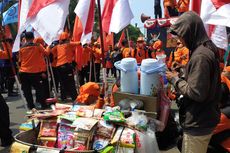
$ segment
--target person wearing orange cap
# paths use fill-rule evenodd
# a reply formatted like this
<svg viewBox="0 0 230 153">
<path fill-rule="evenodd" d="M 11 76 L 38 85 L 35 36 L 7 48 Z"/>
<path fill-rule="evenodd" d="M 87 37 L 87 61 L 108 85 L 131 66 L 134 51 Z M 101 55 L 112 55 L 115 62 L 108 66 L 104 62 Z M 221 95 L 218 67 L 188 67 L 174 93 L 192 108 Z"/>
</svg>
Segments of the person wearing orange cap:
<svg viewBox="0 0 230 153">
<path fill-rule="evenodd" d="M 78 42 L 70 42 L 69 35 L 68 33 L 64 32 L 63 31 L 59 37 L 59 44 L 53 47 L 50 51 L 53 55 L 57 55 L 57 59 L 56 64 L 57 69 L 60 76 L 61 90 L 61 98 L 64 102 L 67 97 L 67 93 L 74 101 L 76 98 L 77 94 L 74 77 L 74 73 L 75 65 L 74 67 L 75 53 L 76 47 L 82 43 Z"/>
<path fill-rule="evenodd" d="M 148 51 L 145 50 L 145 44 L 144 44 L 145 42 L 144 37 L 138 37 L 137 42 L 137 47 L 133 50 L 132 51 L 131 55 L 134 59 L 135 57 L 137 61 L 137 64 L 141 64 L 142 60 L 148 58 Z"/>
<path fill-rule="evenodd" d="M 212 146 L 216 149 L 219 149 L 215 151 L 222 152 L 230 152 L 230 97 L 229 99 L 230 93 L 230 66 L 226 66 L 228 67 L 225 67 L 221 75 L 221 80 L 222 96 L 220 104 L 221 113 L 220 120 L 219 124 L 217 125 L 214 131 L 214 134 L 211 139 L 210 144 Z"/>
<path fill-rule="evenodd" d="M 43 84 L 43 80 L 42 78 L 47 75 L 44 72 L 46 71 L 46 67 L 44 67 L 45 63 L 44 56 L 47 56 L 48 54 L 42 46 L 38 44 L 33 43 L 34 38 L 34 34 L 31 32 L 26 32 L 25 35 L 26 43 L 22 46 L 21 47 L 19 51 L 19 68 L 20 78 L 22 86 L 22 89 L 24 93 L 27 103 L 29 109 L 31 109 L 35 108 L 35 106 L 33 100 L 32 92 L 32 88 L 33 86 L 36 91 L 36 101 L 40 103 L 43 110 L 47 107 L 45 103 L 44 91 Z"/>
<path fill-rule="evenodd" d="M 180 40 L 177 40 L 177 46 L 174 52 L 173 50 L 170 55 L 169 60 L 167 64 L 168 68 L 171 68 L 174 64 L 175 62 L 177 65 L 184 66 L 188 63 L 189 59 L 189 50 L 182 44 Z"/>
<path fill-rule="evenodd" d="M 177 7 L 176 5 L 179 15 L 183 14 L 183 13 L 188 11 L 189 9 L 189 4 L 190 0 L 179 0 L 177 3 Z"/>
<path fill-rule="evenodd" d="M 151 57 L 154 58 L 156 58 L 157 55 L 161 55 L 166 53 L 165 52 L 162 48 L 163 46 L 163 44 L 161 40 L 157 40 L 153 45 L 152 48 L 153 46 L 153 52 L 151 53 Z"/>
</svg>

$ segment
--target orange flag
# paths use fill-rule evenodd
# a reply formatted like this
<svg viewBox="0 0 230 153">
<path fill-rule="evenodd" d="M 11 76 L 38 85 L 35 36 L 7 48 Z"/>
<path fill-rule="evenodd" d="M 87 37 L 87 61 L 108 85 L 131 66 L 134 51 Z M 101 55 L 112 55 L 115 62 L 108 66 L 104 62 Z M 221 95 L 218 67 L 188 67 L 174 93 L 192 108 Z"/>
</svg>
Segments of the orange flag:
<svg viewBox="0 0 230 153">
<path fill-rule="evenodd" d="M 118 47 L 121 47 L 122 46 L 122 42 L 125 38 L 125 31 L 123 30 L 119 40 L 118 43 Z"/>
</svg>

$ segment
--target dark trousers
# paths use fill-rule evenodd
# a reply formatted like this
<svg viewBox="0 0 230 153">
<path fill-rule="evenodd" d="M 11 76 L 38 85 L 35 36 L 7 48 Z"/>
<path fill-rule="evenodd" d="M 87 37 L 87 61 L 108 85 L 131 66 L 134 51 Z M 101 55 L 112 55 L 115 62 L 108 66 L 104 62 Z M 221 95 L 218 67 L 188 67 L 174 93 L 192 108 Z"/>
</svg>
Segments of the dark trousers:
<svg viewBox="0 0 230 153">
<path fill-rule="evenodd" d="M 12 132 L 9 128 L 10 124 L 9 109 L 8 106 L 5 101 L 2 95 L 0 93 L 0 136 L 2 144 L 2 145 L 4 144 L 8 144 L 11 140 L 12 142 Z"/>
<path fill-rule="evenodd" d="M 113 72 L 114 77 L 117 78 L 117 70 L 115 66 L 114 66 L 112 70 Z M 118 70 L 119 76 L 120 78 L 120 70 Z"/>
<path fill-rule="evenodd" d="M 58 67 L 58 72 L 60 76 L 61 90 L 61 99 L 64 100 L 65 100 L 67 95 L 69 94 L 69 95 L 72 99 L 74 102 L 75 98 L 76 100 L 77 94 L 75 83 L 73 71 L 73 68 L 71 64 L 65 64 Z"/>
<path fill-rule="evenodd" d="M 89 65 L 85 66 L 81 69 L 82 70 L 78 72 L 80 86 L 84 85 L 86 82 L 89 82 L 89 66 L 87 66 Z"/>
<path fill-rule="evenodd" d="M 162 10 L 160 5 L 156 6 L 154 6 L 154 9 L 155 19 L 160 18 L 162 18 Z"/>
<path fill-rule="evenodd" d="M 41 73 L 20 73 L 20 78 L 22 86 L 22 89 L 27 102 L 28 108 L 31 109 L 35 107 L 32 92 L 32 86 L 35 89 L 36 93 L 36 102 L 40 103 L 42 107 L 42 108 L 46 108 L 44 92 L 45 92 L 44 89 L 43 81 Z"/>
<path fill-rule="evenodd" d="M 50 98 L 50 94 L 49 85 L 48 75 L 45 76 L 47 77 L 42 78 L 43 85 L 44 95 L 45 100 L 46 99 Z M 45 74 L 47 74 L 46 71 Z"/>
<path fill-rule="evenodd" d="M 54 78 L 54 80 L 56 88 L 57 93 L 59 93 L 59 91 L 60 77 L 58 72 L 58 68 L 56 67 L 52 67 Z M 53 82 L 53 78 L 51 76 L 51 81 L 50 85 L 51 83 L 51 88 L 54 88 Z"/>
<path fill-rule="evenodd" d="M 177 12 L 176 8 L 173 8 L 169 6 L 167 7 L 168 11 L 169 14 L 171 16 L 169 17 L 178 16 L 178 12 Z"/>
<path fill-rule="evenodd" d="M 100 74 L 101 64 L 99 63 L 95 63 L 96 75 L 96 82 L 100 82 Z"/>
</svg>

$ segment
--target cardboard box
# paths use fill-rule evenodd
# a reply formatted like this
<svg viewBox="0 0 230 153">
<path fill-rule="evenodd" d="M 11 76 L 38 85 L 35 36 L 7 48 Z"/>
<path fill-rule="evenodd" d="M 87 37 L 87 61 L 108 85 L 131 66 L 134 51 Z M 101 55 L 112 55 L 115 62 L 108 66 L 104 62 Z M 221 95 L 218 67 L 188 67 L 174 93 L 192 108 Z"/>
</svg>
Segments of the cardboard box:
<svg viewBox="0 0 230 153">
<path fill-rule="evenodd" d="M 148 96 L 135 94 L 128 93 L 116 92 L 114 93 L 114 97 L 115 105 L 116 105 L 122 100 L 127 98 L 130 99 L 134 99 L 141 100 L 143 102 L 144 106 L 144 110 L 147 112 L 155 112 L 157 113 L 159 109 L 159 106 L 157 101 L 157 97 Z M 156 115 L 155 115 L 149 115 L 147 116 L 156 117 Z"/>
</svg>

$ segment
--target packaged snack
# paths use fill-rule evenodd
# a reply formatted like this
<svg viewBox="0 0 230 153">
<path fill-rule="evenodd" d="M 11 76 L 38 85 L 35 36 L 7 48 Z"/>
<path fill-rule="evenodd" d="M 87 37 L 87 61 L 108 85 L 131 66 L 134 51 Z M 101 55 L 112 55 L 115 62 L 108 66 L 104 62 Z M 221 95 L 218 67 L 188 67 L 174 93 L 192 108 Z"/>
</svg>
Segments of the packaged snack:
<svg viewBox="0 0 230 153">
<path fill-rule="evenodd" d="M 82 117 L 89 117 L 87 118 L 93 117 L 94 111 L 94 106 L 87 106 L 75 105 L 73 109 L 73 111 L 75 111 L 77 116 Z"/>
<path fill-rule="evenodd" d="M 147 130 L 147 126 L 148 120 L 146 116 L 145 115 L 138 112 L 133 111 L 131 116 L 130 117 L 126 119 L 126 123 L 130 126 L 134 127 L 141 130 Z"/>
<path fill-rule="evenodd" d="M 111 144 L 119 143 L 121 147 L 134 148 L 135 148 L 135 133 L 132 129 L 121 127 L 119 127 L 116 132 L 114 137 L 111 142 Z"/>
<path fill-rule="evenodd" d="M 19 130 L 21 131 L 25 131 L 32 130 L 34 128 L 36 128 L 39 122 L 39 120 L 35 119 L 31 120 L 26 121 L 28 122 L 23 123 L 19 126 Z M 33 122 L 35 123 L 32 123 Z"/>
<path fill-rule="evenodd" d="M 58 132 L 58 140 L 57 144 L 58 148 L 64 148 L 66 147 L 68 149 L 72 149 L 74 145 L 73 146 L 74 142 L 74 127 L 68 126 L 70 125 L 60 124 Z"/>
<path fill-rule="evenodd" d="M 95 109 L 94 112 L 93 117 L 99 119 L 101 119 L 103 114 L 105 111 L 104 109 Z"/>
<path fill-rule="evenodd" d="M 61 151 L 58 150 L 45 148 L 37 148 L 36 153 L 58 153 Z"/>
<path fill-rule="evenodd" d="M 87 150 L 88 148 L 88 144 L 90 136 L 90 135 L 89 131 L 88 133 L 81 132 L 77 133 L 79 132 L 75 132 L 74 137 L 74 150 L 78 150 L 80 151 Z"/>
<path fill-rule="evenodd" d="M 99 152 L 102 153 L 115 153 L 115 148 L 113 146 L 109 146 L 107 147 L 101 151 Z"/>
<path fill-rule="evenodd" d="M 107 138 L 111 138 L 113 135 L 115 131 L 115 127 L 114 125 L 107 122 L 103 120 L 100 120 L 98 123 L 97 128 L 96 135 L 101 136 Z"/>
<path fill-rule="evenodd" d="M 107 112 L 103 115 L 105 116 L 103 117 L 105 121 L 116 122 L 125 122 L 125 118 L 123 113 L 118 110 L 115 110 L 111 112 Z"/>
<path fill-rule="evenodd" d="M 134 148 L 118 147 L 117 146 L 117 150 L 114 152 L 119 153 L 134 153 Z"/>
<path fill-rule="evenodd" d="M 98 120 L 91 118 L 86 118 L 78 117 L 80 118 L 76 118 L 72 125 L 74 127 L 76 127 L 76 130 L 80 129 L 89 131 L 97 124 Z"/>
<path fill-rule="evenodd" d="M 97 136 L 94 137 L 93 148 L 95 150 L 99 150 L 103 149 L 107 146 L 109 145 L 109 140 L 105 138 Z"/>
<path fill-rule="evenodd" d="M 57 121 L 55 120 L 42 120 L 41 123 L 39 135 L 39 137 L 56 137 L 57 135 L 56 129 L 57 127 Z"/>
<path fill-rule="evenodd" d="M 29 153 L 30 146 L 26 145 L 16 142 L 14 142 L 11 147 L 10 153 Z"/>
<path fill-rule="evenodd" d="M 39 140 L 38 140 L 41 146 L 51 147 L 55 147 L 56 141 L 57 140 L 56 137 L 40 137 Z"/>
</svg>

